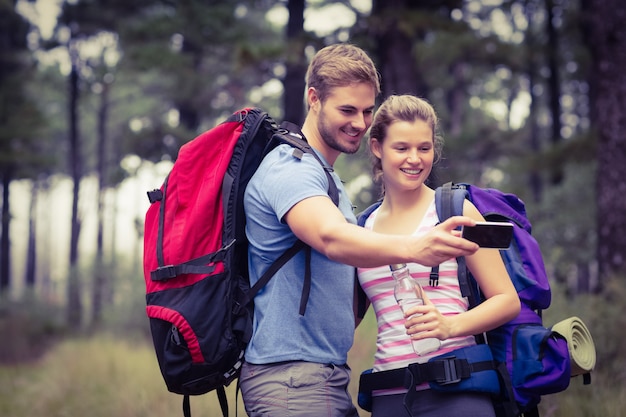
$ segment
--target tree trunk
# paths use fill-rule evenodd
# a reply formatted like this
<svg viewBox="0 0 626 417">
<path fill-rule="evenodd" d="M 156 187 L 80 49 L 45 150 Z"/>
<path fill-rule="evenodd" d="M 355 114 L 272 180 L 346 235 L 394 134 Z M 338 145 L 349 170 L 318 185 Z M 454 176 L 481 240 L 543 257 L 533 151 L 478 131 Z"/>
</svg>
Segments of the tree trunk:
<svg viewBox="0 0 626 417">
<path fill-rule="evenodd" d="M 561 84 L 559 70 L 559 55 L 558 32 L 554 26 L 554 4 L 553 0 L 548 0 L 545 2 L 547 15 L 546 23 L 547 25 L 546 29 L 548 37 L 547 57 L 550 74 L 548 81 L 548 86 L 550 93 L 550 111 L 552 122 L 551 138 L 553 146 L 557 146 L 562 141 L 561 128 L 562 130 L 560 96 L 561 98 Z M 563 169 L 560 164 L 552 164 L 550 175 L 550 179 L 551 183 L 557 185 L 561 183 L 563 179 Z"/>
<path fill-rule="evenodd" d="M 403 16 L 411 7 L 411 2 L 404 0 L 377 0 L 373 0 L 372 14 L 384 19 L 379 31 L 375 33 L 377 48 L 377 55 L 379 59 L 378 66 L 382 80 L 382 96 L 387 97 L 392 94 L 414 94 L 424 97 L 428 95 L 425 85 L 418 73 L 415 59 L 412 53 L 413 45 L 416 40 L 407 33 L 399 29 L 399 23 Z"/>
<path fill-rule="evenodd" d="M 450 69 L 451 77 L 454 81 L 447 95 L 447 100 L 449 112 L 449 135 L 454 137 L 459 135 L 462 133 L 465 110 L 464 105 L 466 101 L 466 95 L 467 87 L 465 84 L 463 73 L 466 65 L 464 62 L 455 62 Z"/>
<path fill-rule="evenodd" d="M 36 228 L 37 224 L 36 217 L 37 200 L 39 191 L 39 184 L 37 180 L 33 180 L 32 184 L 30 205 L 29 208 L 29 212 L 27 237 L 27 249 L 25 275 L 25 283 L 27 288 L 34 290 L 36 281 Z"/>
<path fill-rule="evenodd" d="M 97 196 L 98 200 L 97 209 L 96 257 L 93 275 L 92 300 L 92 327 L 96 328 L 102 323 L 103 297 L 106 283 L 103 242 L 104 218 L 104 206 L 106 179 L 106 147 L 107 138 L 106 125 L 108 117 L 109 103 L 109 84 L 107 81 L 107 74 L 105 74 L 102 81 L 102 87 L 100 107 L 98 114 L 97 137 L 97 163 L 98 185 Z"/>
<path fill-rule="evenodd" d="M 535 92 L 535 85 L 537 78 L 539 64 L 535 52 L 538 48 L 536 38 L 533 34 L 532 22 L 536 21 L 534 15 L 536 11 L 533 1 L 526 4 L 526 14 L 529 25 L 525 38 L 526 44 L 526 49 L 528 57 L 526 61 L 528 62 L 527 73 L 529 86 L 528 89 L 531 97 L 531 101 L 529 107 L 529 115 L 526 122 L 530 124 L 529 133 L 530 131 L 529 143 L 532 156 L 536 156 L 540 154 L 541 148 L 539 120 L 538 108 L 539 98 Z M 537 164 L 532 164 L 529 174 L 529 184 L 534 202 L 539 203 L 542 196 L 543 184 Z"/>
<path fill-rule="evenodd" d="M 590 76 L 590 98 L 592 125 L 598 137 L 597 158 L 597 228 L 598 242 L 597 255 L 599 266 L 599 282 L 601 283 L 611 276 L 626 273 L 626 191 L 626 102 L 626 15 L 626 3 L 622 0 L 582 0 L 582 12 L 585 35 L 593 59 Z"/>
<path fill-rule="evenodd" d="M 10 235 L 9 231 L 10 221 L 10 207 L 9 198 L 10 194 L 9 189 L 12 178 L 12 167 L 8 163 L 2 173 L 2 208 L 1 221 L 2 225 L 0 241 L 0 295 L 7 292 L 10 286 Z"/>
<path fill-rule="evenodd" d="M 44 211 L 44 215 L 40 219 L 39 225 L 42 237 L 38 242 L 40 250 L 37 257 L 37 261 L 39 266 L 39 283 L 40 293 L 43 300 L 49 301 L 57 299 L 57 294 L 53 285 L 51 274 L 52 252 L 51 248 L 58 244 L 57 239 L 55 239 L 55 235 L 52 231 L 52 219 L 55 216 L 47 211 Z M 40 183 L 38 202 L 46 207 L 51 197 L 50 184 L 46 178 Z"/>
<path fill-rule="evenodd" d="M 67 286 L 67 315 L 68 325 L 73 329 L 77 329 L 81 326 L 82 318 L 81 287 L 80 277 L 78 269 L 78 244 L 80 232 L 80 220 L 78 210 L 78 206 L 80 183 L 82 176 L 82 160 L 81 156 L 77 113 L 78 109 L 79 90 L 78 87 L 78 53 L 70 43 L 70 54 L 72 61 L 72 65 L 69 80 L 69 98 L 70 156 L 69 161 L 71 174 L 73 182 L 73 193 L 71 225 L 69 265 L 69 274 Z"/>
<path fill-rule="evenodd" d="M 283 81 L 284 89 L 284 120 L 289 121 L 298 125 L 302 125 L 304 118 L 304 99 L 305 77 L 307 65 L 304 53 L 304 49 L 306 42 L 304 28 L 304 16 L 305 0 L 289 0 L 287 6 L 289 13 L 289 19 L 287 24 L 286 33 L 287 50 L 286 55 L 286 74 Z"/>
</svg>

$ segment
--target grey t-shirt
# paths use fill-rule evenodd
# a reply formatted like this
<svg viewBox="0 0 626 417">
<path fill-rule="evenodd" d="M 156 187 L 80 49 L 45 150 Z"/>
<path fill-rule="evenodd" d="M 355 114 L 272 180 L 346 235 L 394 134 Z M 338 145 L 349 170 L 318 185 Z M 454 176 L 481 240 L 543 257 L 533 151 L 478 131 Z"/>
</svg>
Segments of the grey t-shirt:
<svg viewBox="0 0 626 417">
<path fill-rule="evenodd" d="M 312 277 L 311 290 L 304 317 L 299 315 L 299 306 L 303 285 L 305 263 L 303 250 L 277 272 L 255 298 L 254 327 L 252 339 L 246 350 L 246 360 L 251 363 L 262 364 L 296 360 L 324 363 L 345 364 L 347 360 L 347 353 L 353 342 L 354 318 L 352 309 L 355 271 L 353 267 L 333 261 L 312 249 L 311 265 Z M 293 156 L 293 147 L 281 144 L 266 157 L 250 181 L 245 193 L 244 202 L 247 223 L 246 233 L 250 243 L 249 254 L 250 278 L 252 286 L 272 262 L 294 243 L 297 239 L 286 223 L 282 221 L 284 215 L 298 202 L 313 196 L 328 196 L 328 179 L 321 166 L 312 155 L 305 154 L 301 160 Z M 339 191 L 339 208 L 349 222 L 356 223 L 351 203 L 338 176 L 332 173 Z"/>
</svg>

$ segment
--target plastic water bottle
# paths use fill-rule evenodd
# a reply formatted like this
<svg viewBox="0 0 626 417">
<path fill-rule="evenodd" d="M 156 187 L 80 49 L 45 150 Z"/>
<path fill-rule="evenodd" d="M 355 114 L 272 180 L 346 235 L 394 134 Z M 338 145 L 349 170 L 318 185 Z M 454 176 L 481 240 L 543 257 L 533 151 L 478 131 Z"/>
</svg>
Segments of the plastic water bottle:
<svg viewBox="0 0 626 417">
<path fill-rule="evenodd" d="M 390 266 L 391 271 L 395 281 L 394 288 L 394 296 L 402 311 L 405 312 L 412 307 L 418 305 L 423 305 L 424 301 L 423 290 L 419 282 L 412 278 L 406 264 L 395 264 Z M 441 344 L 440 340 L 436 338 L 428 338 L 420 340 L 412 340 L 412 345 L 415 352 L 420 356 L 438 350 Z"/>
</svg>

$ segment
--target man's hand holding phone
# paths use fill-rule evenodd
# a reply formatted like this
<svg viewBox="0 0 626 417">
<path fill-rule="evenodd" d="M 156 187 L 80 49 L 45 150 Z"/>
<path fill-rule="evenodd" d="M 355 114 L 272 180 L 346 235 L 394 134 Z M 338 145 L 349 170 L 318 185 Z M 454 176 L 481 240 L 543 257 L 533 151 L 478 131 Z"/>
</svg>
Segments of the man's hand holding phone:
<svg viewBox="0 0 626 417">
<path fill-rule="evenodd" d="M 508 222 L 476 222 L 476 226 L 463 226 L 461 236 L 466 239 L 476 243 L 482 248 L 509 249 L 513 235 L 513 225 Z"/>
</svg>

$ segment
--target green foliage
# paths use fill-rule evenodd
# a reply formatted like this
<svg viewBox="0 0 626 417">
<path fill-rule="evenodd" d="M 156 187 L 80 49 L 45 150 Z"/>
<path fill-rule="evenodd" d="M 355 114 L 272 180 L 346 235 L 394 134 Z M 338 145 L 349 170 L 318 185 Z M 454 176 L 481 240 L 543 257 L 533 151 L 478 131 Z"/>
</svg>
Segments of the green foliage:
<svg viewBox="0 0 626 417">
<path fill-rule="evenodd" d="M 572 130 L 557 146 L 552 146 L 548 85 L 544 4 L 540 2 L 504 1 L 496 5 L 453 0 L 443 3 L 427 2 L 406 13 L 383 7 L 394 16 L 358 15 L 349 40 L 366 48 L 381 67 L 379 36 L 394 18 L 400 31 L 411 38 L 412 48 L 405 53 L 417 66 L 420 92 L 434 104 L 440 116 L 446 142 L 444 162 L 437 168 L 434 185 L 450 180 L 494 186 L 516 193 L 524 200 L 556 289 L 553 307 L 546 312 L 546 322 L 576 314 L 589 324 L 598 348 L 598 364 L 591 387 L 574 380 L 568 391 L 544 398 L 542 416 L 618 416 L 625 405 L 618 390 L 623 384 L 625 359 L 623 342 L 615 335 L 624 325 L 624 284 L 617 280 L 603 283 L 604 293 L 577 297 L 568 285 L 581 270 L 593 272 L 596 240 L 595 138 L 589 130 L 588 86 L 585 78 L 590 54 L 582 47 L 577 2 L 555 2 L 559 22 L 562 108 L 563 131 Z M 263 91 L 264 82 L 282 78 L 287 54 L 282 29 L 265 20 L 267 10 L 285 3 L 247 0 L 227 2 L 140 0 L 82 0 L 66 3 L 58 29 L 72 28 L 73 39 L 82 39 L 84 46 L 105 48 L 102 38 L 113 33 L 119 60 L 111 67 L 103 57 L 81 56 L 80 128 L 86 157 L 85 173 L 94 169 L 98 112 L 103 84 L 109 82 L 108 144 L 108 173 L 105 184 L 113 186 L 128 174 L 118 164 L 129 153 L 153 161 L 175 158 L 180 146 L 237 108 L 252 103 L 268 109 L 274 117 L 280 117 L 280 93 Z M 114 295 L 103 316 L 108 335 L 86 340 L 69 340 L 55 348 L 37 365 L 0 368 L 0 416 L 41 415 L 180 415 L 180 397 L 166 393 L 149 343 L 141 274 L 113 262 L 105 268 Z M 12 14 L 0 13 L 0 30 L 11 50 L 0 69 L 0 163 L 20 161 L 21 176 L 48 175 L 51 170 L 64 171 L 67 166 L 67 83 L 63 67 L 68 41 L 58 37 L 60 63 L 40 65 L 34 82 L 27 70 L 35 68 L 26 46 L 26 25 Z M 66 331 L 59 321 L 61 311 L 27 297 L 21 303 L 0 299 L 0 332 L 7 336 L 0 345 L 0 356 L 5 362 L 35 357 Z M 359 372 L 371 365 L 376 327 L 372 315 L 359 329 L 350 358 L 354 372 L 350 392 L 355 395 Z M 339 158 L 336 168 L 347 183 L 370 175 L 364 146 L 358 154 Z M 520 91 L 531 92 L 535 112 L 518 127 L 511 126 L 512 102 Z M 321 40 L 310 32 L 304 39 L 306 53 L 327 43 L 345 39 L 346 28 L 340 28 Z M 378 188 L 368 184 L 352 201 L 361 209 L 378 197 Z M 536 173 L 544 184 L 540 202 L 533 199 L 529 174 Z M 214 405 L 206 405 L 204 397 L 194 402 L 205 415 L 216 414 Z M 549 183 L 551 169 L 563 169 L 564 181 L 558 184 Z M 508 37 L 497 31 L 506 26 L 511 30 Z M 464 14 L 452 20 L 451 9 Z M 321 8 L 329 2 L 319 1 L 312 5 Z M 36 129 L 46 117 L 45 130 Z"/>
<path fill-rule="evenodd" d="M 6 1 L 0 1 L 0 37 L 2 40 L 0 47 L 0 62 L 2 62 L 0 69 L 0 80 L 4 72 L 18 72 L 23 69 L 20 60 L 21 55 L 14 53 L 26 50 L 27 44 L 27 36 L 30 26 L 26 20 L 16 12 L 14 2 Z"/>
<path fill-rule="evenodd" d="M 62 311 L 59 307 L 42 302 L 35 295 L 30 295 L 19 301 L 13 301 L 4 296 L 0 298 L 0 331 L 3 341 L 0 345 L 0 364 L 12 363 L 33 360 L 41 355 L 66 333 L 62 318 Z"/>
<path fill-rule="evenodd" d="M 145 287 L 143 276 L 139 273 L 128 268 L 117 268 L 111 265 L 108 269 L 109 273 L 107 279 L 114 282 L 110 283 L 112 289 L 116 294 L 114 301 L 109 305 L 105 307 L 102 327 L 106 329 L 115 336 L 124 338 L 149 335 L 149 321 L 146 314 L 145 307 Z"/>
<path fill-rule="evenodd" d="M 47 164 L 48 159 L 39 145 L 39 129 L 45 121 L 37 105 L 36 95 L 29 94 L 28 86 L 32 80 L 34 73 L 33 56 L 27 52 L 26 35 L 30 27 L 27 21 L 21 16 L 6 2 L 1 2 L 0 7 L 0 80 L 0 169 L 4 175 L 12 176 L 4 180 L 9 181 L 15 178 L 32 177 L 37 169 Z"/>
<path fill-rule="evenodd" d="M 597 352 L 596 366 L 591 375 L 591 385 L 583 385 L 582 376 L 572 378 L 569 388 L 563 392 L 543 397 L 540 407 L 540 415 L 545 417 L 608 416 L 622 416 L 626 401 L 622 392 L 626 382 L 626 375 L 623 371 L 626 367 L 626 340 L 619 335 L 626 324 L 626 305 L 622 302 L 626 296 L 626 280 L 622 277 L 614 277 L 605 283 L 603 293 L 596 295 L 586 294 L 573 297 L 568 295 L 564 286 L 553 282 L 553 301 L 551 307 L 544 312 L 544 323 L 549 326 L 569 317 L 576 316 L 583 320 L 591 333 Z"/>
<path fill-rule="evenodd" d="M 351 155 L 341 155 L 336 162 L 334 167 L 338 174 L 346 184 L 346 188 L 350 197 L 356 213 L 360 212 L 380 197 L 380 185 L 372 183 L 372 174 L 371 163 L 369 159 L 369 152 L 366 138 L 363 142 L 358 152 Z"/>
<path fill-rule="evenodd" d="M 555 278 L 562 282 L 569 281 L 575 273 L 577 265 L 592 265 L 596 255 L 596 217 L 595 212 L 596 208 L 595 163 L 578 163 L 567 166 L 565 172 L 565 180 L 557 186 L 553 186 L 544 191 L 541 203 L 535 203 L 530 199 L 526 199 L 528 212 L 533 225 L 533 233 L 541 246 L 545 261 L 551 267 L 551 271 Z"/>
</svg>

